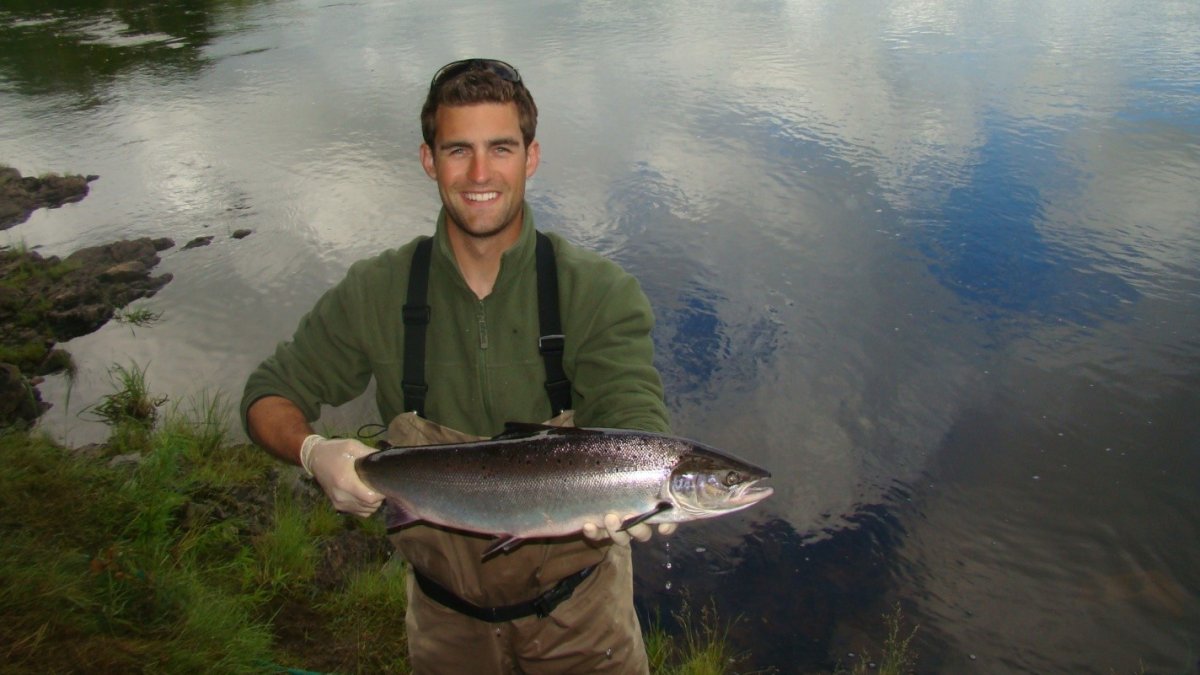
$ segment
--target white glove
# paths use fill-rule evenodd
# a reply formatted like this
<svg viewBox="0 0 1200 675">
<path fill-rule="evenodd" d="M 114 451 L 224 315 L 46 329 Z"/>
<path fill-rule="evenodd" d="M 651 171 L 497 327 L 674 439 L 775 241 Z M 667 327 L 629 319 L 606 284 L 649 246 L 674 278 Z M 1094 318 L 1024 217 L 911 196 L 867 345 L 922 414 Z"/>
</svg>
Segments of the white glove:
<svg viewBox="0 0 1200 675">
<path fill-rule="evenodd" d="M 300 457 L 302 466 L 321 486 L 337 511 L 365 517 L 369 516 L 376 511 L 383 501 L 383 496 L 371 489 L 356 474 L 354 459 L 372 453 L 373 449 L 354 439 L 327 439 L 319 435 L 314 434 L 305 438 L 301 446 Z"/>
<path fill-rule="evenodd" d="M 615 545 L 629 547 L 632 539 L 644 542 L 649 540 L 654 532 L 648 523 L 639 523 L 623 531 L 619 529 L 624 520 L 616 513 L 609 512 L 604 518 L 603 524 L 585 523 L 582 530 L 585 537 L 594 541 L 611 540 Z M 658 525 L 658 531 L 661 536 L 671 535 L 676 529 L 677 523 L 663 523 Z"/>
</svg>

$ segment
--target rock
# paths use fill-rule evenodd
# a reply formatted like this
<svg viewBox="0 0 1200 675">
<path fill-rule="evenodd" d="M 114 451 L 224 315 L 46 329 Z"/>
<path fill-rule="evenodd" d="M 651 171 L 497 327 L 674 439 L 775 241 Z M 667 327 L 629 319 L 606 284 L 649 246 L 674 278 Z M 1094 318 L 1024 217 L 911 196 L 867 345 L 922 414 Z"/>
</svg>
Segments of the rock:
<svg viewBox="0 0 1200 675">
<path fill-rule="evenodd" d="M 232 238 L 237 239 L 242 239 L 252 234 L 252 230 L 248 229 L 239 229 L 234 231 L 231 235 Z"/>
<path fill-rule="evenodd" d="M 143 263 L 137 260 L 131 260 L 110 267 L 99 274 L 98 280 L 108 282 L 123 282 L 125 283 L 137 281 L 143 279 L 147 276 L 147 268 Z"/>
<path fill-rule="evenodd" d="M 39 177 L 22 177 L 19 171 L 10 167 L 0 167 L 0 229 L 5 229 L 25 221 L 34 210 L 44 207 L 55 208 L 67 203 L 79 201 L 89 193 L 88 183 L 98 177 L 73 175 L 65 176 L 49 174 Z"/>
<path fill-rule="evenodd" d="M 182 249 L 185 250 L 206 246 L 212 242 L 214 236 L 200 236 L 188 242 Z"/>
<path fill-rule="evenodd" d="M 27 424 L 33 422 L 49 406 L 41 402 L 39 393 L 28 382 L 17 366 L 7 363 L 0 363 L 0 427 L 8 427 L 17 424 Z"/>
<path fill-rule="evenodd" d="M 143 455 L 139 453 L 129 453 L 127 454 L 117 455 L 111 458 L 107 464 L 109 468 L 116 468 L 124 466 L 137 466 L 141 464 L 143 460 Z"/>
</svg>

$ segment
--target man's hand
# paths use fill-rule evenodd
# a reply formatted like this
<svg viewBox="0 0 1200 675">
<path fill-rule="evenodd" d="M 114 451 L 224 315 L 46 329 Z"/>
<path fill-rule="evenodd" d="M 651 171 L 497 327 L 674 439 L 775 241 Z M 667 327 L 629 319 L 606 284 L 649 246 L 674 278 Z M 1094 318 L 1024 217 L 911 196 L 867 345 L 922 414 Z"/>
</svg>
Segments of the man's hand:
<svg viewBox="0 0 1200 675">
<path fill-rule="evenodd" d="M 359 478 L 355 469 L 354 459 L 374 452 L 371 448 L 354 439 L 329 439 L 313 434 L 304 439 L 300 453 L 301 464 L 309 474 L 315 478 L 330 499 L 334 507 L 338 511 L 366 517 L 375 512 L 383 501 L 383 496 L 373 490 Z"/>
<path fill-rule="evenodd" d="M 623 519 L 616 513 L 611 512 L 605 515 L 603 524 L 585 523 L 582 531 L 585 537 L 594 541 L 611 540 L 615 545 L 629 547 L 632 539 L 644 542 L 649 540 L 654 532 L 648 523 L 640 523 L 622 531 L 620 529 Z M 676 523 L 663 523 L 658 525 L 658 531 L 661 536 L 668 536 L 676 530 Z"/>
</svg>

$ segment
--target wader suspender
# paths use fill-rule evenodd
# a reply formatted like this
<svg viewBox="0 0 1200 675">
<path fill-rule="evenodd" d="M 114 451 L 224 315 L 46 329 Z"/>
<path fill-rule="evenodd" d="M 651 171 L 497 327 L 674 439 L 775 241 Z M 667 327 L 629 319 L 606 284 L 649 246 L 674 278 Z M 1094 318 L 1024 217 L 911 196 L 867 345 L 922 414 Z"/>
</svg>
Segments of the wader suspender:
<svg viewBox="0 0 1200 675">
<path fill-rule="evenodd" d="M 419 416 L 424 417 L 424 407 L 428 386 L 425 381 L 425 347 L 427 328 L 430 321 L 431 309 L 427 302 L 428 284 L 433 238 L 427 238 L 417 243 L 411 263 L 406 303 L 403 307 L 405 338 L 402 388 L 404 396 L 404 411 L 416 411 Z M 536 231 L 536 265 L 540 335 L 537 345 L 545 363 L 546 378 L 545 387 L 551 403 L 554 417 L 572 407 L 570 385 L 562 365 L 565 342 L 560 320 L 556 263 L 552 243 L 544 234 Z"/>
</svg>

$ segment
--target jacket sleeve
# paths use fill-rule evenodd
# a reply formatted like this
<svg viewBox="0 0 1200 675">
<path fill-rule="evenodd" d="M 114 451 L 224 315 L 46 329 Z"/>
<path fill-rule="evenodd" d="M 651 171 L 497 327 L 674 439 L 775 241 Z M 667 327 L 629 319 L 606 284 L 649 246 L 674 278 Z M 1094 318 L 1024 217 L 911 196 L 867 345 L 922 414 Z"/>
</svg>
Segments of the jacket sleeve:
<svg viewBox="0 0 1200 675">
<path fill-rule="evenodd" d="M 361 394 L 369 382 L 371 373 L 368 355 L 358 338 L 356 308 L 363 306 L 352 269 L 345 279 L 322 296 L 309 313 L 302 318 L 291 341 L 280 343 L 272 356 L 268 357 L 248 378 L 241 404 L 241 419 L 245 429 L 247 409 L 259 398 L 275 395 L 288 399 L 298 406 L 310 422 L 318 418 L 321 404 L 340 405 Z"/>
<path fill-rule="evenodd" d="M 582 312 L 581 330 L 575 334 L 582 337 L 575 348 L 574 358 L 566 361 L 575 367 L 568 373 L 573 385 L 576 425 L 585 426 L 633 429 L 666 433 L 670 432 L 661 379 L 653 364 L 653 344 L 651 335 L 654 319 L 649 302 L 635 279 L 627 273 L 620 272 L 604 287 L 593 290 L 599 292 Z M 569 351 L 573 334 L 570 326 L 567 330 Z"/>
</svg>

